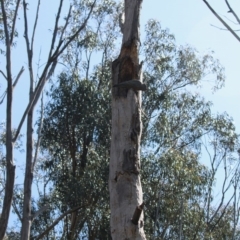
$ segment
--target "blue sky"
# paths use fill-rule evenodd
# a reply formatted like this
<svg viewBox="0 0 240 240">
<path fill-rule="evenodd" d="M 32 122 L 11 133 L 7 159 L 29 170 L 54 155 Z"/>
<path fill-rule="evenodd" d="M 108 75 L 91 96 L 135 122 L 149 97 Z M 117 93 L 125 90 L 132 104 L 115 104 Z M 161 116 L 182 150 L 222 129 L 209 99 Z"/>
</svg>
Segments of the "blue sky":
<svg viewBox="0 0 240 240">
<path fill-rule="evenodd" d="M 206 99 L 212 101 L 214 104 L 213 111 L 221 113 L 225 111 L 233 118 L 238 131 L 240 130 L 240 115 L 238 114 L 240 97 L 239 91 L 240 87 L 240 43 L 227 31 L 211 26 L 212 25 L 222 28 L 224 28 L 219 21 L 210 11 L 202 0 L 169 0 L 165 1 L 157 0 L 143 0 L 143 5 L 141 15 L 141 24 L 144 25 L 149 18 L 153 18 L 159 20 L 163 28 L 169 28 L 170 32 L 174 34 L 179 45 L 183 45 L 188 44 L 197 49 L 200 54 L 212 50 L 215 52 L 214 56 L 219 59 L 221 63 L 225 68 L 226 78 L 225 87 L 213 94 L 211 90 L 211 84 L 206 84 L 199 91 Z M 231 14 L 227 12 L 228 10 L 224 0 L 209 0 L 209 2 L 220 15 L 224 19 L 229 23 L 230 23 L 227 18 L 233 19 Z M 240 2 L 231 0 L 229 2 L 238 15 L 240 16 Z M 236 29 L 240 29 L 240 25 L 231 25 Z"/>
<path fill-rule="evenodd" d="M 153 18 L 159 20 L 163 28 L 169 28 L 171 33 L 175 34 L 177 44 L 182 45 L 188 44 L 197 49 L 200 54 L 212 50 L 215 52 L 215 57 L 219 59 L 221 63 L 225 68 L 226 72 L 226 80 L 225 87 L 213 95 L 211 89 L 211 84 L 206 84 L 198 91 L 208 99 L 214 102 L 214 111 L 219 112 L 227 111 L 234 119 L 238 130 L 240 129 L 240 115 L 237 113 L 238 107 L 240 83 L 240 69 L 239 65 L 240 51 L 240 44 L 228 31 L 220 30 L 210 25 L 211 24 L 222 28 L 221 24 L 212 14 L 202 0 L 169 0 L 165 1 L 157 0 L 143 0 L 141 15 L 141 29 L 143 30 L 147 20 Z M 22 65 L 26 69 L 16 88 L 15 92 L 13 113 L 14 115 L 14 124 L 17 125 L 20 119 L 28 100 L 28 89 L 27 62 L 25 55 L 25 44 L 22 38 L 23 35 L 22 20 L 17 26 L 19 33 L 19 39 L 16 47 L 13 52 L 13 65 L 14 71 L 13 75 L 16 76 Z M 41 22 L 38 29 L 35 44 L 35 63 L 37 63 L 39 54 L 41 50 L 40 61 L 42 65 L 49 48 L 49 40 L 52 33 L 49 29 L 53 28 L 55 14 L 57 10 L 55 1 L 42 1 L 41 6 L 39 20 Z M 208 0 L 224 18 L 224 15 L 231 18 L 231 14 L 227 13 L 227 8 L 224 0 Z M 5 106 L 1 104 L 0 109 L 0 121 L 4 120 L 4 116 Z M 231 0 L 230 3 L 235 2 L 234 9 L 240 9 L 240 2 Z M 5 70 L 5 63 L 0 59 L 0 65 L 1 69 Z M 5 86 L 5 82 L 1 80 L 1 93 Z M 34 10 L 29 16 L 33 16 Z M 29 22 L 33 23 L 33 19 Z"/>
</svg>

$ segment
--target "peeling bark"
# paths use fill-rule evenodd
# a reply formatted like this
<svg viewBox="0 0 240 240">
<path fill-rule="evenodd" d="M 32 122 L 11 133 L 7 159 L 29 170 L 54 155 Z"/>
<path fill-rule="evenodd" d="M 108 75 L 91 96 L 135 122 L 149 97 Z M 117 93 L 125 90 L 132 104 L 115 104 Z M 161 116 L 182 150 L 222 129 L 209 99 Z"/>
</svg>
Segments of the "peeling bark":
<svg viewBox="0 0 240 240">
<path fill-rule="evenodd" d="M 140 173 L 140 142 L 142 130 L 141 115 L 141 91 L 131 88 L 120 88 L 112 88 L 112 124 L 109 183 L 111 215 L 111 231 L 112 239 L 146 239 L 143 227 L 143 214 L 139 214 L 140 216 L 135 219 L 135 224 L 131 221 L 137 206 L 142 206 L 143 201 L 143 197 L 139 171 Z M 125 0 L 125 21 L 122 26 L 123 40 L 120 55 L 112 64 L 112 86 L 135 79 L 142 82 L 141 71 L 141 65 L 138 56 L 140 40 L 139 39 L 139 16 L 142 0 Z"/>
</svg>

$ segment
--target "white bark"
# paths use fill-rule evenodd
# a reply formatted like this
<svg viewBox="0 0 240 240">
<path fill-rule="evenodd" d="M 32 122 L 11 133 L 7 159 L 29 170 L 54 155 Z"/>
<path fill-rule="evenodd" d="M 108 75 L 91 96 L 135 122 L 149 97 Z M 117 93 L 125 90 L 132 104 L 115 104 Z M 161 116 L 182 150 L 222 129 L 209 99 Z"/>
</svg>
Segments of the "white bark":
<svg viewBox="0 0 240 240">
<path fill-rule="evenodd" d="M 137 91 L 132 89 L 116 88 L 112 88 L 112 127 L 111 142 L 110 165 L 109 187 L 110 195 L 111 221 L 111 231 L 112 239 L 128 239 L 135 240 L 146 239 L 143 228 L 143 213 L 141 214 L 137 225 L 133 224 L 131 220 L 137 206 L 141 205 L 143 201 L 143 197 L 139 171 L 140 173 L 140 142 L 142 129 L 141 118 L 141 91 Z M 141 80 L 141 67 L 139 64 L 138 56 L 139 34 L 139 13 L 142 0 L 125 0 L 125 21 L 123 31 L 123 42 L 121 52 L 118 58 L 112 63 L 112 85 L 135 79 Z"/>
</svg>

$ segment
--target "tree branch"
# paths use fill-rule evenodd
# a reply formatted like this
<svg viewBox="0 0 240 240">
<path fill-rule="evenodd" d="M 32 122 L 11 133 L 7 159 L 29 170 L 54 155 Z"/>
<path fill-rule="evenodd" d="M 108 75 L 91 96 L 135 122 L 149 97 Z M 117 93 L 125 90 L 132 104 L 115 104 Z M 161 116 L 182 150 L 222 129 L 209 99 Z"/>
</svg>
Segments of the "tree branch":
<svg viewBox="0 0 240 240">
<path fill-rule="evenodd" d="M 39 0 L 38 3 L 36 14 L 35 20 L 34 24 L 32 37 L 31 42 L 31 50 L 33 50 L 33 45 L 35 34 L 37 24 L 39 11 L 40 5 L 41 0 Z"/>
<path fill-rule="evenodd" d="M 58 224 L 59 221 L 61 220 L 67 215 L 73 212 L 78 210 L 79 209 L 85 207 L 83 206 L 80 206 L 76 207 L 67 211 L 61 215 L 48 227 L 47 227 L 45 231 L 36 237 L 34 237 L 35 240 L 39 240 L 39 239 L 43 238 L 44 234 L 45 235 Z"/>
<path fill-rule="evenodd" d="M 21 2 L 21 0 L 17 0 L 16 8 L 15 8 L 13 21 L 12 30 L 10 38 L 10 44 L 11 46 L 13 41 L 14 35 L 15 27 L 17 15 L 18 10 L 20 2 Z"/>
<path fill-rule="evenodd" d="M 231 28 L 223 19 L 219 16 L 211 6 L 206 0 L 203 0 L 203 1 L 214 15 L 216 16 L 214 17 L 217 17 L 220 22 L 233 34 L 236 39 L 240 42 L 240 38 Z"/>
<path fill-rule="evenodd" d="M 59 46 L 58 47 L 55 51 L 55 52 L 52 56 L 52 57 L 57 58 L 67 47 L 75 38 L 85 27 L 90 17 L 96 2 L 96 0 L 95 0 L 91 6 L 91 8 L 86 19 L 85 19 L 83 23 L 80 27 L 73 35 L 68 38 L 68 40 L 62 48 L 60 51 L 60 47 L 62 43 L 62 41 L 59 42 Z"/>
<path fill-rule="evenodd" d="M 212 24 L 210 24 L 211 26 L 216 28 L 220 30 L 228 31 L 228 29 L 221 28 L 216 26 Z M 240 29 L 236 29 L 238 30 L 234 30 L 235 32 L 240 31 Z"/>
<path fill-rule="evenodd" d="M 32 167 L 32 171 L 34 171 L 34 168 L 37 161 L 38 151 L 40 146 L 41 140 L 41 134 L 43 123 L 44 105 L 43 107 L 43 95 L 42 93 L 41 104 L 41 115 L 40 124 L 38 132 L 38 138 L 36 148 L 34 157 Z"/>
<path fill-rule="evenodd" d="M 0 72 L 6 80 L 7 81 L 8 81 L 7 77 L 1 69 Z"/>
<path fill-rule="evenodd" d="M 79 28 L 73 35 L 69 37 L 67 42 L 66 42 L 62 48 L 61 47 L 63 41 L 59 41 L 58 46 L 54 52 L 52 55 L 52 53 L 54 46 L 53 40 L 52 39 L 52 44 L 50 50 L 49 57 L 46 65 L 41 76 L 37 86 L 34 92 L 32 97 L 32 101 L 29 102 L 27 107 L 24 113 L 18 126 L 17 130 L 13 139 L 13 142 L 15 142 L 19 134 L 24 121 L 27 115 L 31 108 L 35 105 L 38 100 L 45 83 L 51 75 L 57 63 L 57 59 L 59 56 L 82 30 L 84 29 L 90 17 L 94 7 L 96 0 L 95 0 L 92 5 L 87 17 Z M 59 12 L 56 18 L 56 22 L 54 31 L 56 31 L 58 23 L 58 15 L 60 15 L 60 13 Z M 56 38 L 56 34 L 54 32 L 53 36 L 54 42 Z M 63 0 L 61 0 L 60 4 L 59 9 L 61 9 L 61 4 Z M 25 40 L 28 41 L 27 45 L 29 45 L 29 40 Z M 48 69 L 51 67 L 50 71 Z"/>
<path fill-rule="evenodd" d="M 228 2 L 228 0 L 225 0 L 226 3 L 229 9 L 229 12 L 233 14 L 238 23 L 240 24 L 240 20 L 238 16 L 237 15 Z"/>
<path fill-rule="evenodd" d="M 24 70 L 24 67 L 22 67 L 17 76 L 13 84 L 13 89 L 15 87 L 20 77 Z M 7 93 L 7 89 L 0 98 L 2 98 L 0 101 L 0 106 L 2 104 L 4 100 Z M 3 71 L 2 74 L 4 74 Z M 0 71 L 1 73 L 1 69 Z"/>
<path fill-rule="evenodd" d="M 17 83 L 25 69 L 24 69 L 23 65 L 19 72 L 13 84 L 13 89 L 15 87 Z"/>
</svg>

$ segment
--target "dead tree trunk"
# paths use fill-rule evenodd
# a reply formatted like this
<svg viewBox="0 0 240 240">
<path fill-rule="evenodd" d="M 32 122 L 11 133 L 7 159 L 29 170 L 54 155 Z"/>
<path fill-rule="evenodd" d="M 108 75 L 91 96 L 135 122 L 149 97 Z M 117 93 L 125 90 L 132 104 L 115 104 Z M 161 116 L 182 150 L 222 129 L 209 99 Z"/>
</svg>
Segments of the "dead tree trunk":
<svg viewBox="0 0 240 240">
<path fill-rule="evenodd" d="M 125 0 L 125 21 L 121 27 L 123 35 L 122 45 L 120 55 L 112 64 L 112 82 L 113 86 L 112 93 L 112 126 L 111 143 L 110 166 L 109 186 L 110 196 L 111 218 L 111 233 L 113 240 L 118 239 L 146 239 L 143 228 L 143 214 L 141 214 L 143 197 L 140 176 L 140 142 L 142 129 L 141 118 L 141 90 L 145 90 L 145 85 L 142 84 L 141 73 L 141 64 L 139 64 L 138 50 L 140 42 L 139 35 L 139 17 L 142 0 Z M 113 87 L 117 84 L 121 85 Z"/>
<path fill-rule="evenodd" d="M 6 174 L 5 193 L 3 201 L 2 210 L 0 217 L 0 239 L 4 238 L 8 223 L 11 206 L 13 196 L 13 192 L 15 176 L 15 166 L 13 161 L 13 157 L 12 124 L 12 109 L 13 87 L 13 83 L 11 67 L 11 53 L 12 37 L 9 32 L 8 27 L 7 17 L 5 9 L 5 5 L 3 0 L 1 0 L 1 13 L 3 21 L 5 37 L 6 51 L 6 69 L 7 75 L 3 74 L 7 82 L 7 96 L 6 119 Z"/>
</svg>

